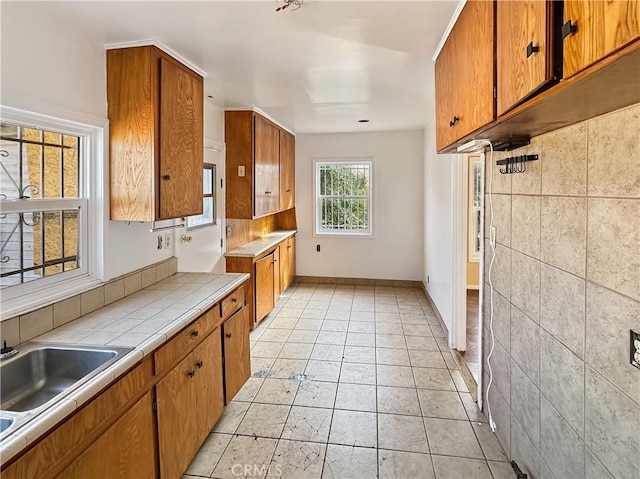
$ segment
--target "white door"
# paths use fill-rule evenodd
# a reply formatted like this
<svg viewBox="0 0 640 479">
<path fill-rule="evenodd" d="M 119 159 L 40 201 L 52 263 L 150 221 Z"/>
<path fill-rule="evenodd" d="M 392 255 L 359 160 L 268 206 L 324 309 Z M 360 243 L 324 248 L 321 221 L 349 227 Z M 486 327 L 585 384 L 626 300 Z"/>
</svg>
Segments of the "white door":
<svg viewBox="0 0 640 479">
<path fill-rule="evenodd" d="M 225 197 L 223 181 L 225 174 L 225 167 L 224 144 L 214 140 L 205 139 L 204 164 L 215 166 L 212 182 L 212 191 L 215 192 L 214 199 L 214 224 L 200 227 L 182 229 L 177 240 L 177 252 L 179 259 L 179 271 L 225 273 L 225 260 L 223 254 L 224 249 L 222 241 L 224 227 Z"/>
</svg>

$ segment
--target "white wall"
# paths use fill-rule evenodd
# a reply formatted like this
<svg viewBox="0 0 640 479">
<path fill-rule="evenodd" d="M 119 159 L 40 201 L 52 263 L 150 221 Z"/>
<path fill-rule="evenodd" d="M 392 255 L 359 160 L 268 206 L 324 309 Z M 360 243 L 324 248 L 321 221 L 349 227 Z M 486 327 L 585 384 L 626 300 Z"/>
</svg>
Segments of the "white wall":
<svg viewBox="0 0 640 479">
<path fill-rule="evenodd" d="M 453 257 L 454 235 L 453 215 L 454 185 L 456 162 L 462 161 L 461 155 L 441 154 L 436 154 L 435 131 L 435 110 L 431 108 L 428 113 L 427 126 L 424 139 L 424 156 L 425 162 L 423 187 L 425 192 L 424 199 L 425 222 L 424 227 L 424 271 L 423 282 L 443 319 L 447 327 L 451 332 L 454 291 L 453 282 Z M 431 67 L 431 78 L 433 78 L 433 67 Z"/>
<path fill-rule="evenodd" d="M 3 2 L 1 22 L 1 51 L 0 102 L 4 105 L 67 119 L 105 125 L 107 121 L 106 88 L 106 55 L 102 45 L 92 43 L 72 26 L 64 25 L 64 18 L 52 18 L 38 3 L 24 2 Z M 156 235 L 149 232 L 150 224 L 116 222 L 106 221 L 102 243 L 105 250 L 105 280 L 165 259 L 174 254 L 174 248 L 156 250 Z M 105 165 L 105 176 L 104 195 L 108 200 L 108 165 Z M 108 203 L 104 209 L 104 216 L 108 219 Z"/>
<path fill-rule="evenodd" d="M 423 192 L 422 188 L 424 139 L 421 131 L 302 135 L 296 135 L 296 208 L 298 225 L 296 266 L 298 275 L 335 277 L 410 280 L 420 280 L 422 276 L 423 240 Z M 374 239 L 313 237 L 313 158 L 346 158 L 350 157 L 374 157 Z M 321 244 L 321 252 L 316 252 L 316 244 Z"/>
</svg>

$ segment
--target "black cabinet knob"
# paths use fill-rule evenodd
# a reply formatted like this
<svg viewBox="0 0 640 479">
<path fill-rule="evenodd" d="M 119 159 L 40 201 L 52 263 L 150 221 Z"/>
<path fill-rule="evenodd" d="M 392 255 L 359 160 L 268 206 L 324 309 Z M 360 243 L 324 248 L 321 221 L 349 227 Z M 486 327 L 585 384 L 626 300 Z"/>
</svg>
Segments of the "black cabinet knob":
<svg viewBox="0 0 640 479">
<path fill-rule="evenodd" d="M 526 54 L 527 58 L 528 58 L 535 53 L 539 52 L 540 48 L 538 45 L 534 45 L 533 42 L 530 42 L 527 46 L 526 50 Z"/>
<path fill-rule="evenodd" d="M 198 361 L 196 364 L 197 368 L 199 369 L 203 367 L 203 361 Z"/>
<path fill-rule="evenodd" d="M 197 338 L 199 334 L 198 330 L 195 330 L 191 332 L 191 336 L 195 338 L 196 336 Z"/>
<path fill-rule="evenodd" d="M 193 371 L 190 371 L 187 373 L 190 378 L 193 378 L 195 375 L 195 371 L 191 370 Z"/>
<path fill-rule="evenodd" d="M 170 175 L 164 175 L 163 174 L 162 179 L 166 181 L 170 180 Z"/>
<path fill-rule="evenodd" d="M 231 339 L 232 335 L 232 333 L 228 333 L 225 335 L 227 339 Z"/>
<path fill-rule="evenodd" d="M 458 116 L 454 116 L 452 120 L 449 123 L 450 127 L 452 127 L 459 121 L 459 117 Z"/>
<path fill-rule="evenodd" d="M 563 23 L 561 30 L 562 38 L 564 39 L 569 36 L 576 33 L 578 28 L 577 25 L 572 22 L 572 20 L 568 20 L 564 25 Z"/>
</svg>

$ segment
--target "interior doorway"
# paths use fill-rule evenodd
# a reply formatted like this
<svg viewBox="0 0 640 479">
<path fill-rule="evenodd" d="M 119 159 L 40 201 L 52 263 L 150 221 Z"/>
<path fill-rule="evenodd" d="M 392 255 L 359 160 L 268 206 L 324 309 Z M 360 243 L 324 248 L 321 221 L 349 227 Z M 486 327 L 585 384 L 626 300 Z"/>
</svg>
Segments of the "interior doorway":
<svg viewBox="0 0 640 479">
<path fill-rule="evenodd" d="M 483 205 L 482 196 L 482 159 L 480 155 L 469 155 L 466 159 L 466 209 L 467 213 L 466 244 L 466 310 L 466 323 L 465 327 L 466 347 L 462 356 L 476 383 L 479 384 L 481 356 L 480 295 L 481 276 L 480 272 L 482 248 Z"/>
</svg>

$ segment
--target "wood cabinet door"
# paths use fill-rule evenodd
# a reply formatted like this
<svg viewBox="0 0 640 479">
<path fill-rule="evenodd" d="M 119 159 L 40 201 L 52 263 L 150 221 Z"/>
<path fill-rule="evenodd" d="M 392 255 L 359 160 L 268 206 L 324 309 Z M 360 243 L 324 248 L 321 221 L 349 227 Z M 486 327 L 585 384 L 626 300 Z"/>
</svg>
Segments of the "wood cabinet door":
<svg viewBox="0 0 640 479">
<path fill-rule="evenodd" d="M 437 58 L 435 64 L 435 82 L 436 132 L 436 149 L 440 150 L 453 143 L 458 138 L 457 126 L 453 122 L 454 113 L 457 102 L 457 90 L 453 87 L 456 80 L 457 57 L 455 50 L 456 39 L 450 35 Z"/>
<path fill-rule="evenodd" d="M 254 216 L 262 216 L 277 211 L 280 205 L 279 194 L 279 167 L 280 163 L 279 152 L 279 141 L 280 135 L 278 129 L 266 120 L 258 116 L 255 116 L 255 161 Z"/>
<path fill-rule="evenodd" d="M 154 429 L 151 392 L 148 392 L 87 449 L 70 464 L 56 477 L 60 479 L 105 479 L 152 478 L 156 477 Z"/>
<path fill-rule="evenodd" d="M 486 1 L 471 1 L 466 3 L 436 61 L 435 68 L 436 118 L 436 148 L 440 150 L 487 124 L 495 119 L 494 89 L 495 85 L 494 58 L 494 2 Z"/>
<path fill-rule="evenodd" d="M 455 86 L 459 92 L 455 95 L 456 101 L 454 115 L 459 117 L 458 125 L 458 139 L 486 125 L 495 119 L 495 102 L 494 98 L 495 76 L 494 36 L 495 10 L 495 2 L 489 1 L 471 1 L 466 3 L 454 28 L 456 37 L 457 75 Z"/>
<path fill-rule="evenodd" d="M 250 350 L 249 334 L 250 328 L 250 308 L 244 307 L 223 323 L 224 351 L 225 386 L 226 398 L 226 404 L 228 404 L 249 378 L 251 373 Z"/>
<path fill-rule="evenodd" d="M 284 241 L 280 244 L 280 274 L 281 294 L 291 285 L 295 277 L 295 237 L 293 236 Z"/>
<path fill-rule="evenodd" d="M 274 307 L 274 258 L 272 253 L 255 262 L 255 279 L 256 315 L 255 319 L 257 323 L 266 316 Z"/>
<path fill-rule="evenodd" d="M 206 340 L 193 350 L 194 369 L 195 373 L 194 382 L 196 389 L 196 408 L 191 412 L 196 414 L 199 428 L 199 436 L 203 442 L 223 412 L 225 403 L 224 391 L 221 330 L 217 327 Z"/>
<path fill-rule="evenodd" d="M 176 366 L 173 371 L 156 384 L 160 478 L 165 479 L 180 478 L 202 443 L 199 434 L 200 428 L 195 410 L 197 403 L 197 390 L 195 386 L 195 375 L 194 356 L 192 352 Z"/>
<path fill-rule="evenodd" d="M 281 293 L 281 259 L 283 255 L 279 244 L 276 248 L 273 253 L 273 270 L 274 278 L 273 297 L 273 301 L 274 307 L 278 300 Z"/>
<path fill-rule="evenodd" d="M 288 272 L 287 285 L 291 285 L 294 281 L 296 276 L 296 250 L 295 246 L 296 242 L 295 239 L 295 235 L 289 238 L 289 243 L 287 247 L 288 255 Z"/>
<path fill-rule="evenodd" d="M 295 206 L 295 137 L 286 131 L 280 130 L 280 210 L 285 210 Z"/>
<path fill-rule="evenodd" d="M 529 96 L 553 78 L 553 50 L 552 39 L 553 3 L 549 1 L 532 0 L 522 1 L 498 0 L 497 8 L 497 115 L 502 114 Z"/>
<path fill-rule="evenodd" d="M 565 24 L 570 21 L 575 28 L 575 32 L 567 35 L 563 42 L 564 51 L 563 56 L 563 74 L 565 79 L 627 44 L 640 36 L 640 6 L 636 0 L 618 0 L 614 1 L 592 0 L 564 0 L 564 20 Z"/>
<path fill-rule="evenodd" d="M 195 76 L 166 59 L 160 58 L 160 107 L 159 116 L 160 120 L 159 191 L 159 220 L 201 214 L 203 207 L 202 197 L 203 193 L 203 85 L 202 79 Z"/>
</svg>

